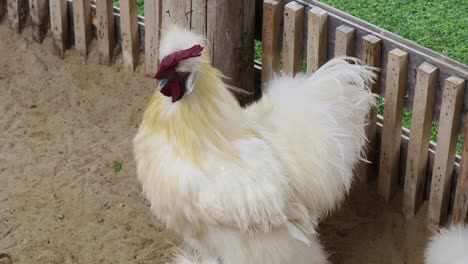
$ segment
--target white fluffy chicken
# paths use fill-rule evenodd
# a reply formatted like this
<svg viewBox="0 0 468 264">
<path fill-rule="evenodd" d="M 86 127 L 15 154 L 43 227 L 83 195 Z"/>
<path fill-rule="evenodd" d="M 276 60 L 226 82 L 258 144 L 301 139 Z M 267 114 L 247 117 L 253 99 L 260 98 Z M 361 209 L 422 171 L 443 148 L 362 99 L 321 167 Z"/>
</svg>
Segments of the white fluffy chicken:
<svg viewBox="0 0 468 264">
<path fill-rule="evenodd" d="M 456 224 L 442 229 L 437 233 L 432 236 L 425 253 L 425 264 L 468 264 L 468 225 Z"/>
<path fill-rule="evenodd" d="M 353 169 L 360 158 L 361 151 L 366 142 L 365 135 L 366 115 L 376 100 L 365 84 L 373 78 L 373 72 L 368 68 L 339 59 L 332 60 L 311 76 L 279 77 L 269 83 L 263 98 L 245 109 L 240 107 L 224 82 L 222 73 L 211 66 L 207 44 L 203 37 L 189 31 L 173 28 L 165 32 L 160 44 L 160 68 L 154 78 L 159 80 L 158 87 L 147 108 L 137 134 L 133 140 L 138 176 L 153 213 L 171 229 L 180 234 L 191 249 L 181 251 L 175 259 L 174 263 L 275 264 L 285 263 L 306 264 L 328 264 L 327 256 L 315 235 L 315 222 L 337 206 L 348 192 L 353 176 Z"/>
</svg>

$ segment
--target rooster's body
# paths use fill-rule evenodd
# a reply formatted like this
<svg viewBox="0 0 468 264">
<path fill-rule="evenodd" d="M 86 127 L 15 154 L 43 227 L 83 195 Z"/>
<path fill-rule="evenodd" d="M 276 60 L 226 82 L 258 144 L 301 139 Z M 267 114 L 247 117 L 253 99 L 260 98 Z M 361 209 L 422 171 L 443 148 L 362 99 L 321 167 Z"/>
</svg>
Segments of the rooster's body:
<svg viewBox="0 0 468 264">
<path fill-rule="evenodd" d="M 374 103 L 374 98 L 365 85 L 373 74 L 363 66 L 349 64 L 342 60 L 332 60 L 312 76 L 280 77 L 270 83 L 262 100 L 246 109 L 241 108 L 222 80 L 222 74 L 211 66 L 206 51 L 202 53 L 199 45 L 207 45 L 201 37 L 188 31 L 173 30 L 166 33 L 160 48 L 161 68 L 157 75 L 161 92 L 156 92 L 151 100 L 134 141 L 138 175 L 145 194 L 150 201 L 152 212 L 170 228 L 178 232 L 195 251 L 182 253 L 177 259 L 178 263 L 216 263 L 220 260 L 225 264 L 295 263 L 322 264 L 327 262 L 326 256 L 315 235 L 314 223 L 338 205 L 350 188 L 353 171 L 365 142 L 366 115 Z"/>
</svg>

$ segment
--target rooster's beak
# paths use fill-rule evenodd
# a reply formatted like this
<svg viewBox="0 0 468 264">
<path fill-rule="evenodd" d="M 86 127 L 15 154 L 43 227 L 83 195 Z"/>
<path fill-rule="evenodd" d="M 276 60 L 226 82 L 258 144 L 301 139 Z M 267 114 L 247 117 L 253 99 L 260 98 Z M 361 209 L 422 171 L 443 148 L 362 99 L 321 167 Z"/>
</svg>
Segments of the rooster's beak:
<svg viewBox="0 0 468 264">
<path fill-rule="evenodd" d="M 160 79 L 158 83 L 159 90 L 160 89 L 161 89 L 168 83 L 168 79 L 166 78 L 162 79 Z"/>
</svg>

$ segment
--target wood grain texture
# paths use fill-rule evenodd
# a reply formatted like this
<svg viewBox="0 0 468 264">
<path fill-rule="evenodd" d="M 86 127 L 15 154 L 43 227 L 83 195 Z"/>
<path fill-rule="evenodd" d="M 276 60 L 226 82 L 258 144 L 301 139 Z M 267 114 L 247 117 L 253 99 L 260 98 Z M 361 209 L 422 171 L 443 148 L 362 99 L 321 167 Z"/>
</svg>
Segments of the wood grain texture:
<svg viewBox="0 0 468 264">
<path fill-rule="evenodd" d="M 176 25 L 186 29 L 190 29 L 191 25 L 192 10 L 191 8 L 192 0 L 163 0 L 162 5 L 163 9 L 162 16 L 162 21 L 163 29 L 166 29 L 172 25 Z"/>
<path fill-rule="evenodd" d="M 7 0 L 8 15 L 10 26 L 10 28 L 16 32 L 16 33 L 21 34 L 27 20 L 28 16 L 29 7 L 28 2 L 27 0 Z"/>
<path fill-rule="evenodd" d="M 464 130 L 464 143 L 463 147 L 461 165 L 460 172 L 458 176 L 455 194 L 454 204 L 452 216 L 452 224 L 457 224 L 465 222 L 463 221 L 468 221 L 468 125 L 465 125 Z"/>
<path fill-rule="evenodd" d="M 75 46 L 79 51 L 82 56 L 86 59 L 92 39 L 92 26 L 90 4 L 90 0 L 73 0 L 73 16 L 74 20 L 75 42 Z"/>
<path fill-rule="evenodd" d="M 335 33 L 335 57 L 348 56 L 354 56 L 354 43 L 355 29 L 345 25 L 340 25 L 342 26 L 337 27 Z"/>
<path fill-rule="evenodd" d="M 376 157 L 377 155 L 376 150 L 377 118 L 377 108 L 372 108 L 369 113 L 368 118 L 368 124 L 366 127 L 366 135 L 369 141 L 368 148 L 364 151 L 366 159 L 371 163 L 363 162 L 360 164 L 359 177 L 362 182 L 367 182 L 373 178 L 372 176 L 376 174 Z M 362 48 L 362 63 L 365 65 L 381 68 L 381 48 L 382 44 L 381 39 L 373 35 L 370 34 L 363 37 Z M 377 73 L 377 79 L 373 82 L 367 84 L 374 94 L 378 94 L 379 73 Z"/>
<path fill-rule="evenodd" d="M 29 0 L 30 8 L 30 13 L 32 25 L 32 32 L 33 40 L 39 43 L 42 43 L 45 37 L 48 30 L 49 24 L 49 0 Z"/>
<path fill-rule="evenodd" d="M 318 70 L 326 61 L 327 57 L 327 45 L 328 23 L 328 13 L 322 9 L 318 7 L 314 7 L 308 11 L 308 28 L 307 51 L 307 73 L 311 74 Z"/>
<path fill-rule="evenodd" d="M 53 48 L 53 53 L 59 57 L 59 58 L 64 59 L 66 49 L 69 39 L 68 28 L 69 26 L 67 8 L 67 0 L 50 0 L 50 14 L 51 28 Z"/>
<path fill-rule="evenodd" d="M 99 63 L 105 65 L 110 65 L 112 62 L 115 45 L 115 31 L 114 27 L 113 4 L 113 0 L 100 0 L 96 2 L 97 33 L 98 43 L 98 51 Z"/>
<path fill-rule="evenodd" d="M 421 205 L 423 201 L 423 193 L 427 172 L 426 174 L 432 122 L 432 117 L 434 110 L 434 104 L 438 71 L 436 67 L 427 63 L 423 63 L 418 69 L 416 74 L 415 101 L 413 104 L 410 137 L 408 149 L 403 198 L 403 214 L 409 219 L 413 218 Z"/>
<path fill-rule="evenodd" d="M 441 113 L 439 121 L 439 127 L 436 154 L 434 162 L 428 211 L 428 228 L 434 231 L 438 229 L 440 225 L 444 224 L 447 219 L 451 184 L 453 172 L 458 131 L 460 120 L 460 113 L 463 101 L 465 81 L 455 76 L 451 76 L 445 80 L 445 84 L 441 106 Z"/>
<path fill-rule="evenodd" d="M 209 0 L 192 0 L 191 9 L 191 30 L 195 31 L 201 34 L 206 35 L 207 10 L 207 1 Z"/>
<path fill-rule="evenodd" d="M 302 55 L 303 26 L 304 12 L 304 8 L 305 7 L 294 1 L 289 3 L 285 6 L 284 15 L 284 24 L 283 47 L 283 69 L 284 73 L 289 74 L 295 74 L 301 71 L 302 65 Z"/>
<path fill-rule="evenodd" d="M 387 201 L 391 199 L 396 189 L 399 171 L 400 151 L 401 140 L 402 120 L 403 104 L 407 75 L 408 54 L 404 51 L 399 49 L 394 49 L 388 54 L 387 74 L 385 100 L 383 132 L 382 132 L 378 187 L 379 194 Z"/>
<path fill-rule="evenodd" d="M 146 75 L 152 78 L 157 71 L 159 63 L 159 59 L 158 52 L 160 36 L 162 4 L 162 0 L 155 0 L 153 1 L 145 1 L 144 5 L 145 11 L 145 57 Z"/>
<path fill-rule="evenodd" d="M 139 56 L 140 52 L 139 47 L 140 41 L 139 39 L 137 9 L 137 2 L 134 0 L 120 0 L 121 26 L 122 50 L 123 64 L 126 69 L 130 71 L 134 71 L 139 63 Z"/>
<path fill-rule="evenodd" d="M 243 105 L 252 101 L 256 91 L 254 85 L 254 41 L 255 1 L 251 0 L 219 0 L 215 1 L 208 1 L 207 10 L 207 37 L 210 44 L 210 51 L 213 65 L 231 79 L 227 80 L 228 84 L 238 87 L 251 94 L 243 94 L 237 93 L 238 100 Z"/>
<path fill-rule="evenodd" d="M 282 5 L 280 1 L 272 0 L 265 0 L 263 4 L 263 17 L 262 40 L 262 48 L 263 52 L 262 61 L 262 83 L 269 81 L 273 77 L 276 72 L 277 75 L 280 71 L 280 60 L 281 38 L 281 15 Z"/>
<path fill-rule="evenodd" d="M 4 0 L 0 0 L 0 21 L 2 21 L 2 20 L 5 15 L 5 9 L 3 1 Z"/>
</svg>

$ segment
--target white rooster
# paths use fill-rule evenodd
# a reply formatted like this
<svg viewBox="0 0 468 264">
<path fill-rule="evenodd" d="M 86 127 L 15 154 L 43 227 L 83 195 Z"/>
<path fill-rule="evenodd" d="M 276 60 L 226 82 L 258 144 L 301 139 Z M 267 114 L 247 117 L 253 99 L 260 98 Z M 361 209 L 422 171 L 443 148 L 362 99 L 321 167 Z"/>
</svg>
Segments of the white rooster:
<svg viewBox="0 0 468 264">
<path fill-rule="evenodd" d="M 457 224 L 442 229 L 437 233 L 432 236 L 425 253 L 425 264 L 468 264 L 468 226 L 461 224 Z"/>
<path fill-rule="evenodd" d="M 180 252 L 173 262 L 178 263 L 271 264 L 289 263 L 302 264 L 328 264 L 327 256 L 314 234 L 317 220 L 338 206 L 348 191 L 353 178 L 353 169 L 360 158 L 361 151 L 366 142 L 365 135 L 366 115 L 375 103 L 375 98 L 365 84 L 373 78 L 374 73 L 368 68 L 339 59 L 332 60 L 311 76 L 279 77 L 269 83 L 263 98 L 245 109 L 241 108 L 224 82 L 222 73 L 211 66 L 207 44 L 203 37 L 189 31 L 173 28 L 165 32 L 160 44 L 160 68 L 155 77 L 158 81 L 158 87 L 147 108 L 138 132 L 134 139 L 134 147 L 138 176 L 153 213 L 169 228 L 180 234 L 191 248 Z"/>
</svg>

